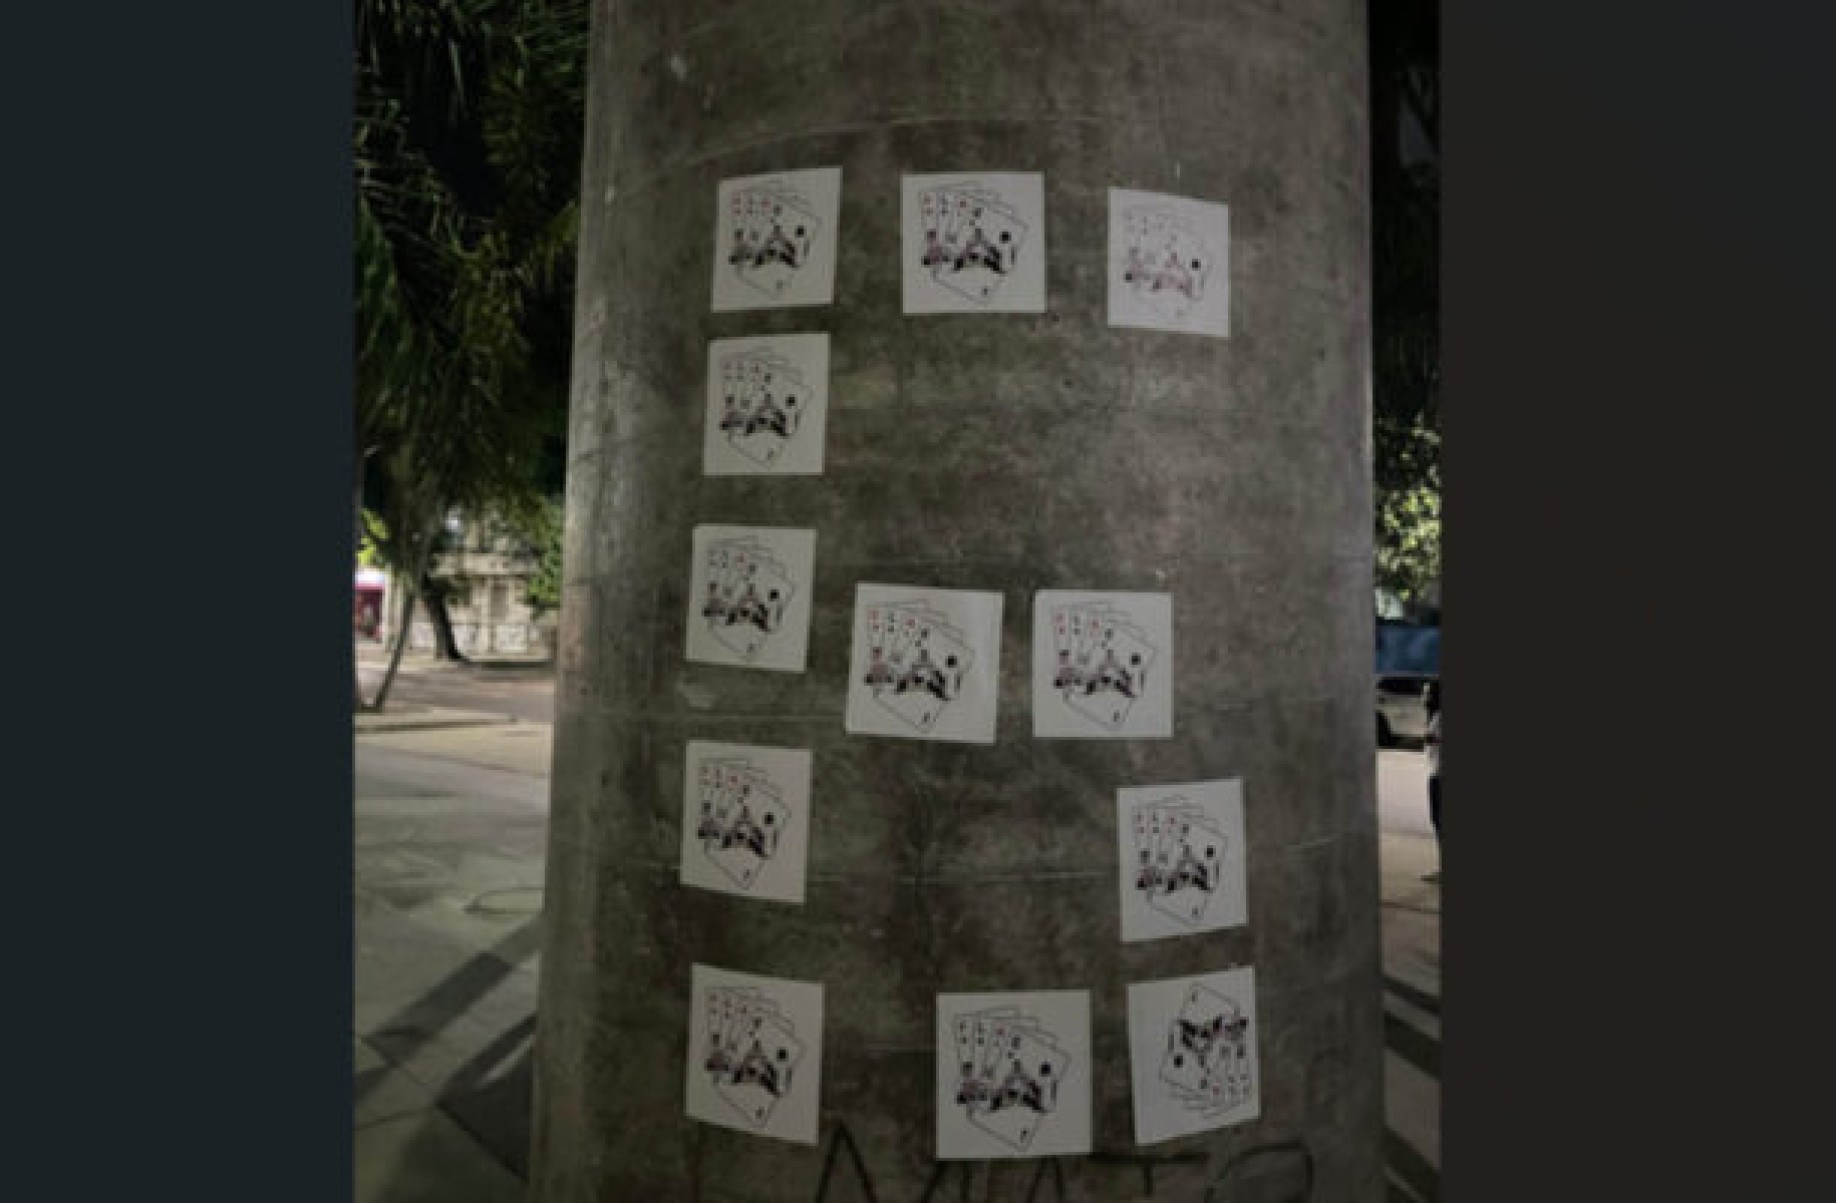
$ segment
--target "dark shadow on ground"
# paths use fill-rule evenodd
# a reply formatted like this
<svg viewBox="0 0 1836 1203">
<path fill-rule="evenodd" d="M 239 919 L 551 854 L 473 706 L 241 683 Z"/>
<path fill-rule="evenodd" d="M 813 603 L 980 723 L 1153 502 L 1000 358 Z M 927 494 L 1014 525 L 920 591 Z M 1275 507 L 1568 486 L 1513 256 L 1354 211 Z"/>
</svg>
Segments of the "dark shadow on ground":
<svg viewBox="0 0 1836 1203">
<path fill-rule="evenodd" d="M 535 1015 L 533 1009 L 476 1052 L 440 1085 L 435 1107 L 521 1183 L 528 1178 Z M 390 1072 L 401 1072 L 415 1054 L 539 951 L 541 927 L 539 914 L 517 927 L 489 950 L 472 957 L 431 990 L 362 1038 L 389 1063 L 355 1077 L 354 1104 L 379 1087 Z M 403 1203 L 472 1197 L 462 1184 L 434 1188 L 451 1151 L 442 1140 L 427 1135 L 410 1144 L 398 1160 L 396 1178 L 365 1195 L 372 1199 Z"/>
</svg>

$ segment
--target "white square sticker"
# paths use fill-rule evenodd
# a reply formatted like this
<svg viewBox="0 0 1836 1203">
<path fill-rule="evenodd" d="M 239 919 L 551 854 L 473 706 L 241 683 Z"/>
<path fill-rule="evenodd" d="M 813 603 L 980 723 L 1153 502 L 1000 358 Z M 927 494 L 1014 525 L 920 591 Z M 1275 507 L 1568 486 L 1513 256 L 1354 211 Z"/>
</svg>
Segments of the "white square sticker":
<svg viewBox="0 0 1836 1203">
<path fill-rule="evenodd" d="M 1240 779 L 1118 789 L 1118 860 L 1122 941 L 1137 942 L 1237 927 L 1247 922 L 1243 793 Z"/>
<path fill-rule="evenodd" d="M 1132 984 L 1128 988 L 1128 1019 L 1135 1140 L 1144 1146 L 1253 1120 L 1260 1115 L 1257 1014 L 1253 968 L 1243 967 L 1202 976 Z"/>
<path fill-rule="evenodd" d="M 1026 1158 L 1089 1153 L 1092 1147 L 1092 1078 L 1089 1000 L 1087 991 L 939 994 L 937 1002 L 937 1159 L 946 1160 Z"/>
<path fill-rule="evenodd" d="M 1229 336 L 1229 210 L 1224 204 L 1154 193 L 1109 189 L 1108 292 L 1108 325 L 1183 332 L 1217 337 Z"/>
<path fill-rule="evenodd" d="M 809 831 L 810 753 L 806 750 L 692 741 L 688 744 L 681 846 L 680 879 L 686 886 L 793 903 L 803 902 Z"/>
<path fill-rule="evenodd" d="M 813 1145 L 817 1143 L 822 1059 L 823 985 L 757 976 L 696 964 L 692 970 L 685 1111 L 692 1119 L 776 1139 Z"/>
<path fill-rule="evenodd" d="M 956 175 L 913 175 L 902 179 L 903 312 L 908 315 L 970 312 L 1044 312 L 1046 247 L 1043 178 L 1041 174 L 988 172 Z"/>
<path fill-rule="evenodd" d="M 695 528 L 687 625 L 687 660 L 698 662 L 798 672 L 805 668 L 810 617 L 815 532 L 810 530 L 752 527 L 704 526 Z"/>
<path fill-rule="evenodd" d="M 857 585 L 845 724 L 848 733 L 983 744 L 995 742 L 1003 597 L 1000 593 L 867 584 Z"/>
<path fill-rule="evenodd" d="M 828 304 L 833 302 L 841 179 L 841 168 L 820 168 L 724 180 L 718 186 L 711 308 L 716 312 Z"/>
<path fill-rule="evenodd" d="M 709 475 L 816 475 L 823 470 L 829 367 L 829 334 L 816 333 L 716 340 L 709 343 L 703 471 Z"/>
<path fill-rule="evenodd" d="M 1172 736 L 1173 661 L 1172 600 L 1169 594 L 1043 591 L 1035 594 L 1033 616 L 1033 721 L 1035 738 L 1166 738 Z"/>
</svg>

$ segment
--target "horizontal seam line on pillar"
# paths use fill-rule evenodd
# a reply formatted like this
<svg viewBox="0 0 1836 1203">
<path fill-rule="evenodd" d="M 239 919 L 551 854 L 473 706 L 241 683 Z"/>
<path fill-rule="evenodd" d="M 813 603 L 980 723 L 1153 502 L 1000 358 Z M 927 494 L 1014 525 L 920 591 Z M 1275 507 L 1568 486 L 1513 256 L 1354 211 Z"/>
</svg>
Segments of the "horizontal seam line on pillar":
<svg viewBox="0 0 1836 1203">
<path fill-rule="evenodd" d="M 1092 881 L 1112 884 L 1117 878 L 1114 865 L 1103 865 L 1087 869 L 1070 869 L 1029 872 L 888 874 L 880 872 L 807 871 L 805 883 L 826 884 L 875 883 L 903 886 L 933 886 L 966 887 L 990 884 L 1017 884 Z M 648 870 L 659 880 L 679 882 L 680 860 L 657 860 L 638 858 L 602 859 L 600 863 L 629 869 Z M 725 891 L 681 883 L 687 888 L 710 893 L 729 893 Z M 807 896 L 800 904 L 761 896 L 761 900 L 808 907 Z M 1248 923 L 1221 930 L 1229 932 L 1248 932 L 1252 927 Z M 1292 846 L 1275 849 L 1279 852 L 1294 851 Z M 1333 840 L 1346 838 L 1346 832 Z M 570 846 L 582 846 L 570 840 Z"/>
<path fill-rule="evenodd" d="M 880 130 L 943 124 L 1016 125 L 1057 123 L 1098 126 L 1122 124 L 1118 119 L 1077 114 L 1038 114 L 1009 116 L 964 113 L 928 116 L 899 117 L 810 128 L 783 134 L 774 134 L 712 148 L 677 159 L 629 184 L 614 184 L 614 204 L 628 196 L 640 195 L 674 175 L 746 152 L 802 140 L 842 136 Z"/>
<path fill-rule="evenodd" d="M 980 744 L 935 740 L 903 740 L 899 737 L 868 735 L 844 731 L 838 721 L 840 715 L 830 712 L 799 714 L 787 714 L 780 710 L 752 712 L 730 711 L 712 712 L 687 711 L 676 714 L 659 714 L 652 710 L 630 711 L 596 707 L 592 709 L 599 720 L 642 726 L 684 726 L 707 723 L 744 723 L 756 725 L 808 725 L 818 722 L 835 724 L 837 733 L 852 739 L 873 739 L 882 743 L 947 744 L 962 748 L 999 749 L 1001 744 Z M 1089 743 L 1121 746 L 1130 741 L 1121 739 L 1056 739 L 1026 735 L 1018 738 L 1016 742 L 1076 745 Z M 1246 701 L 1209 704 L 1204 713 L 1215 713 L 1246 710 L 1257 703 Z M 1320 698 L 1299 702 L 1305 705 L 1327 705 L 1346 700 L 1338 698 Z M 1178 747 L 1183 740 L 1176 736 L 1149 742 Z"/>
<path fill-rule="evenodd" d="M 711 31 L 744 24 L 741 15 L 706 18 L 671 35 L 651 32 L 639 34 L 628 26 L 613 25 L 609 32 L 613 40 L 633 39 L 631 54 L 636 68 L 641 68 L 670 54 L 686 52 Z M 1341 39 L 1349 49 L 1364 50 L 1364 38 L 1341 34 L 1336 40 L 1332 31 L 1336 26 L 1294 15 L 1265 3 L 1239 0 L 1234 7 L 1244 10 L 1273 26 L 1300 32 L 1309 40 L 1324 46 L 1336 46 Z M 881 3 L 850 16 L 856 22 L 884 14 L 896 3 Z M 1202 19 L 1175 15 L 1168 18 L 1169 24 L 1211 28 L 1212 24 Z"/>
</svg>

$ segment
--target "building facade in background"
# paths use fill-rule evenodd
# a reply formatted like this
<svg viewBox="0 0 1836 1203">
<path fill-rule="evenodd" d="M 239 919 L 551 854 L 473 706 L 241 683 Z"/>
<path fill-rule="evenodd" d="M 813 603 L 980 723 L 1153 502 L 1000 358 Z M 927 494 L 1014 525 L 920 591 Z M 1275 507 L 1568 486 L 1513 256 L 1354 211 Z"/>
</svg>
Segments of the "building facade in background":
<svg viewBox="0 0 1836 1203">
<path fill-rule="evenodd" d="M 546 656 L 551 654 L 555 616 L 530 605 L 526 597 L 530 582 L 540 569 L 540 553 L 522 538 L 490 521 L 452 522 L 448 528 L 449 548 L 436 552 L 430 575 L 447 589 L 446 608 L 457 649 L 466 656 Z M 417 602 L 409 632 L 410 650 L 431 652 L 438 646 L 434 620 L 424 600 Z"/>
</svg>

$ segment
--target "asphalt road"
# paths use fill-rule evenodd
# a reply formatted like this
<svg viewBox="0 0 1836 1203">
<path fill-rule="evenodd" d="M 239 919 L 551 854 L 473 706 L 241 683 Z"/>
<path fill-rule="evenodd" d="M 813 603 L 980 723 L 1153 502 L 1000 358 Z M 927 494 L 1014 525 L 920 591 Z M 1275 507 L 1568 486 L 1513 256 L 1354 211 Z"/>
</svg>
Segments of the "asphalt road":
<svg viewBox="0 0 1836 1203">
<path fill-rule="evenodd" d="M 390 690 L 390 702 L 410 706 L 429 706 L 501 714 L 520 722 L 553 723 L 554 708 L 553 669 L 548 666 L 446 664 L 405 657 Z M 381 656 L 365 650 L 358 666 L 366 698 L 372 696 L 380 683 L 386 662 Z"/>
</svg>

